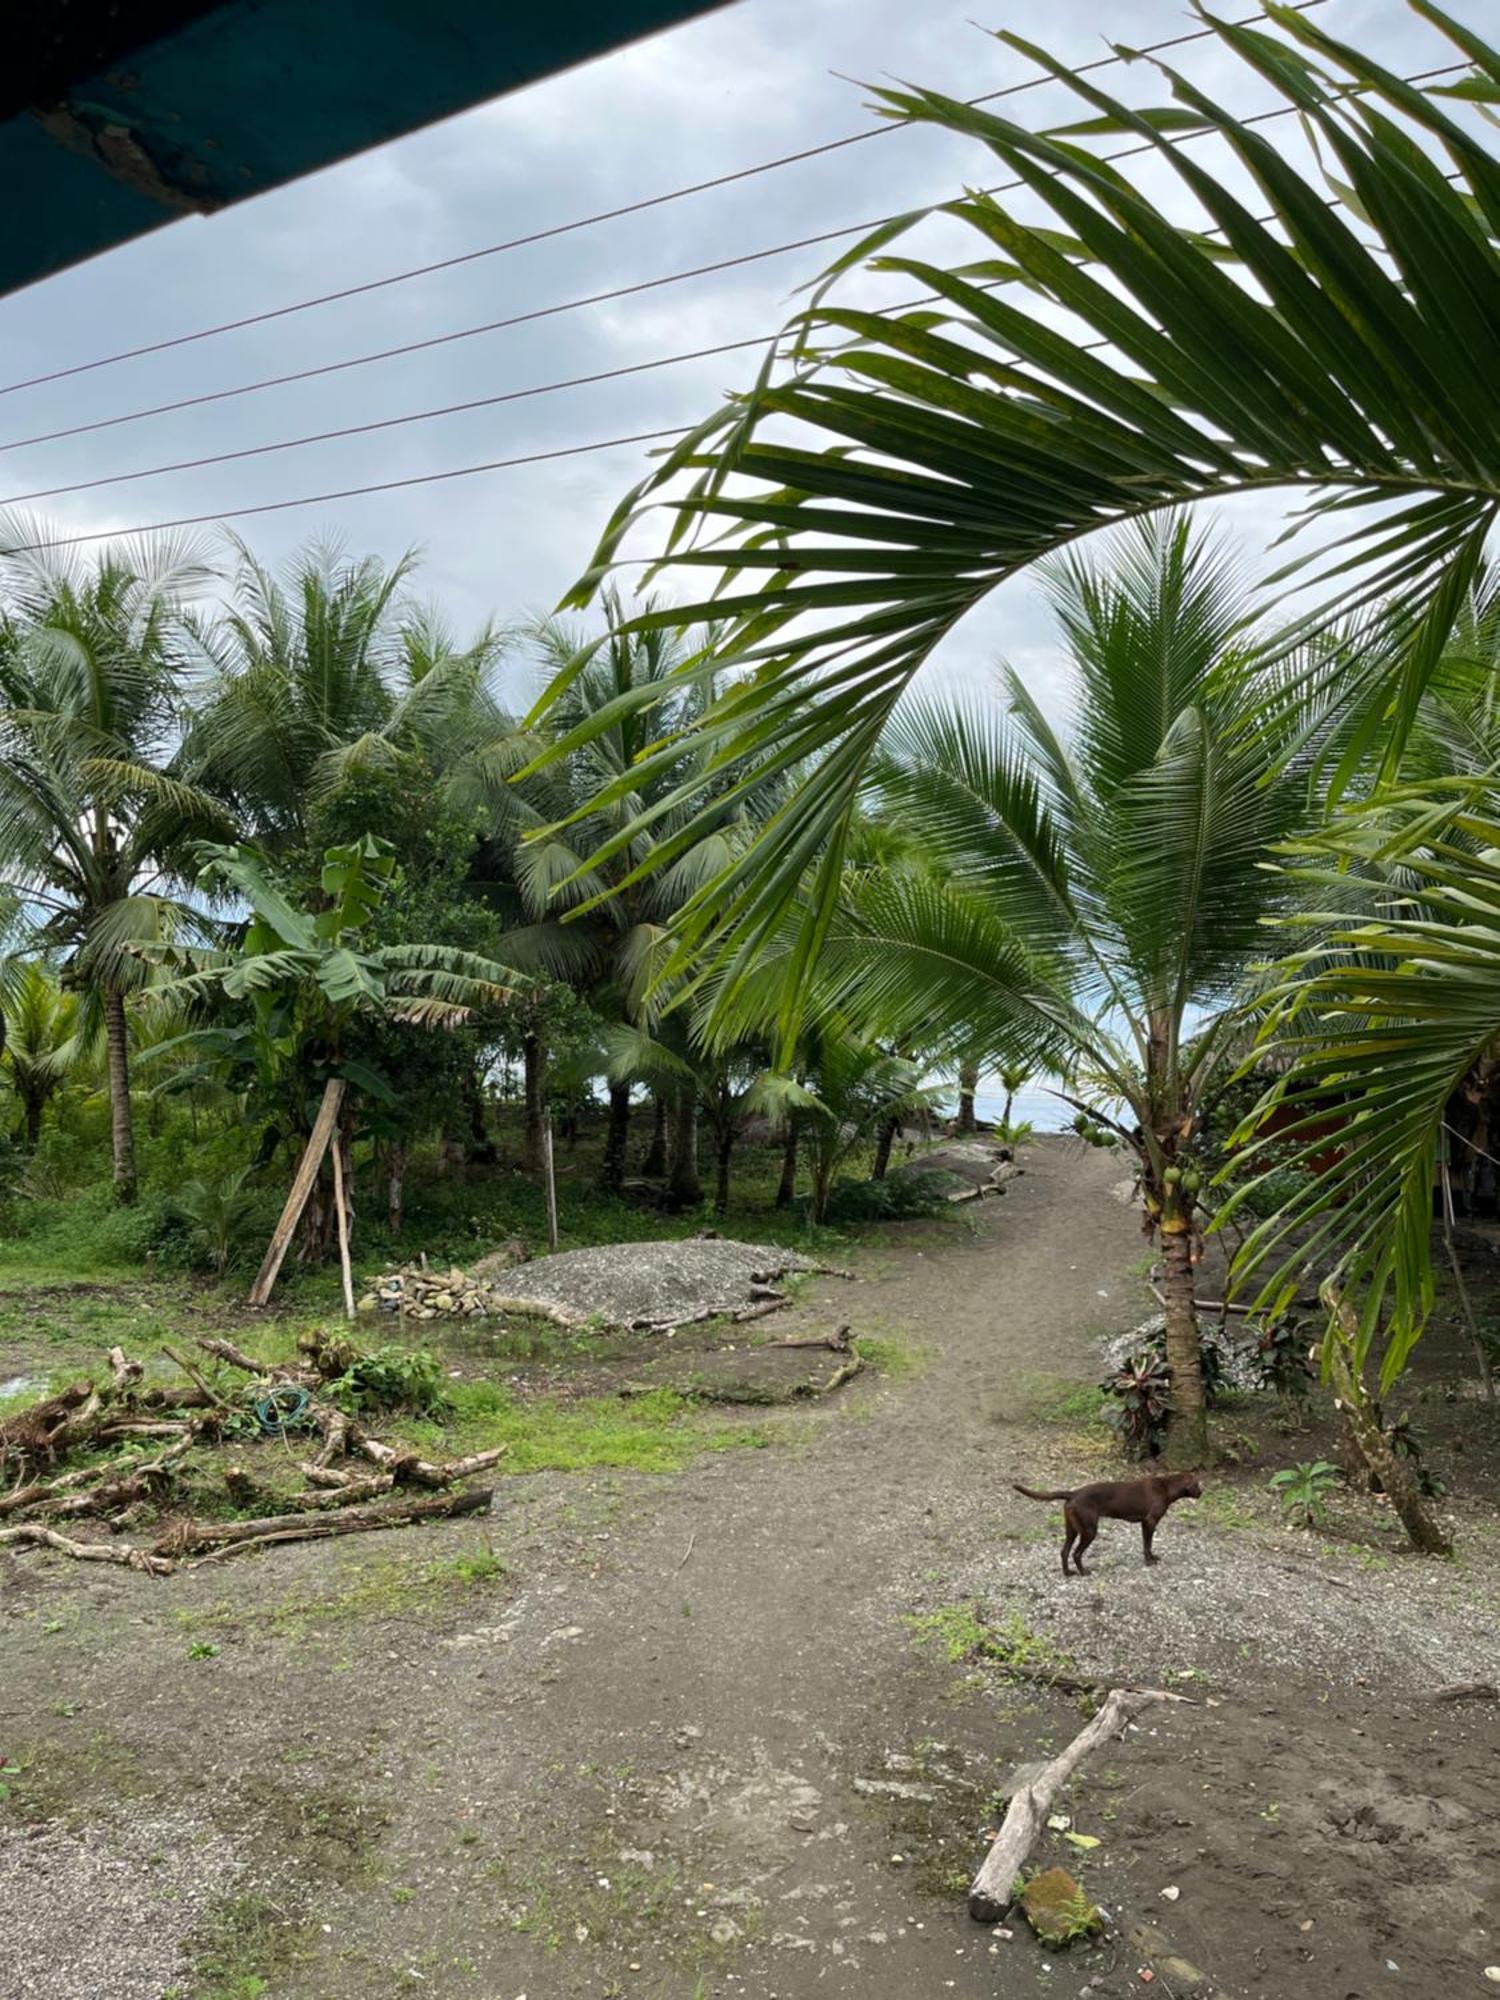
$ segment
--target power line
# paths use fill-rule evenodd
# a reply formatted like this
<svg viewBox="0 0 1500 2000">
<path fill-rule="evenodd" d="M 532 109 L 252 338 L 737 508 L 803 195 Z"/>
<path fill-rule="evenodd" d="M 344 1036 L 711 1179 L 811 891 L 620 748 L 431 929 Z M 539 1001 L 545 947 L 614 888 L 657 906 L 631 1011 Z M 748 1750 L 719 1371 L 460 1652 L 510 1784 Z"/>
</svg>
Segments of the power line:
<svg viewBox="0 0 1500 2000">
<path fill-rule="evenodd" d="M 769 333 L 525 388 L 228 451 L 31 491 L 7 497 L 0 506 L 11 506 L 284 451 L 528 399 L 758 346 L 776 336 Z M 866 222 L 633 285 L 413 343 L 193 397 L 0 444 L 0 452 L 55 441 L 357 367 L 668 284 L 878 227 Z M 1296 107 L 1282 106 L 1245 118 L 1244 125 L 1261 124 L 1294 114 Z M 1101 157 L 1109 163 L 1155 150 L 1149 140 Z M 1416 74 L 1404 80 L 1416 84 L 1469 66 L 1459 62 Z M 930 300 L 924 297 L 879 309 L 892 313 Z M 979 192 L 992 195 L 1025 185 L 1016 180 Z M 1212 134 L 1188 132 L 1183 141 Z"/>
<path fill-rule="evenodd" d="M 179 335 L 164 338 L 0 386 L 0 395 L 7 395 L 259 325 L 436 274 L 633 215 L 849 147 L 903 128 L 899 123 L 882 124 L 659 194 L 442 259 Z M 1138 57 L 1157 54 L 1216 36 L 1217 28 L 1206 28 L 1168 38 L 1132 51 L 1130 56 L 1115 54 L 1077 66 L 1072 75 L 1090 74 Z M 965 100 L 974 107 L 1021 94 L 1057 80 L 1045 74 Z M 1295 11 L 1310 11 L 1328 0 L 1296 0 Z M 1254 26 L 1265 18 L 1259 14 L 1231 25 Z"/>
<path fill-rule="evenodd" d="M 459 479 L 508 468 L 681 436 L 689 427 L 679 426 L 505 458 L 426 474 L 414 475 L 327 492 L 155 522 L 127 530 L 109 529 L 0 546 L 0 556 L 41 551 L 244 518 L 372 494 Z"/>
<path fill-rule="evenodd" d="M 873 231 L 896 217 L 887 215 L 811 234 L 801 238 L 493 320 L 358 355 L 114 415 L 0 442 L 0 453 L 63 440 L 332 375 L 554 317 Z M 1259 125 L 1296 114 L 1298 107 L 1283 105 L 1244 118 L 1242 125 Z M 1466 62 L 1453 62 L 1403 79 L 1414 84 L 1472 67 Z M 1155 150 L 1149 140 L 1100 156 L 1110 164 Z M 1017 179 L 976 191 L 986 196 L 1015 191 L 1027 184 Z M 1214 135 L 1208 130 L 1183 133 L 1180 143 Z M 928 212 L 941 211 L 944 201 L 928 204 Z"/>
<path fill-rule="evenodd" d="M 0 499 L 0 510 L 66 495 L 320 444 L 565 391 L 766 344 L 776 335 L 765 334 L 529 387 L 247 447 L 13 495 Z"/>
<path fill-rule="evenodd" d="M 125 530 L 100 530 L 0 548 L 0 555 L 34 552 L 290 510 L 332 501 L 443 482 L 507 468 L 584 455 L 634 444 L 684 436 L 692 426 L 667 428 L 325 492 L 151 523 Z M 4 507 L 33 499 L 249 457 L 547 393 L 764 344 L 778 335 L 762 335 L 527 389 L 326 432 L 113 477 L 105 477 L 1 502 Z M 1411 85 L 1470 66 L 1459 62 L 1409 76 L 1401 80 Z M 1242 119 L 1241 124 L 1261 123 L 1290 114 L 1298 107 L 1286 107 Z M 1156 148 L 1149 142 L 1103 158 L 1110 161 Z M 1108 337 L 1081 344 L 1081 352 L 1099 351 L 1114 344 Z M 908 310 L 937 294 L 876 310 L 884 312 Z M 1256 218 L 1262 225 L 1277 221 L 1275 214 Z M 1339 206 L 1338 196 L 1326 197 L 1327 206 Z M 1443 177 L 1454 182 L 1461 176 L 1451 171 Z M 1223 234 L 1217 227 L 1206 234 Z"/>
</svg>

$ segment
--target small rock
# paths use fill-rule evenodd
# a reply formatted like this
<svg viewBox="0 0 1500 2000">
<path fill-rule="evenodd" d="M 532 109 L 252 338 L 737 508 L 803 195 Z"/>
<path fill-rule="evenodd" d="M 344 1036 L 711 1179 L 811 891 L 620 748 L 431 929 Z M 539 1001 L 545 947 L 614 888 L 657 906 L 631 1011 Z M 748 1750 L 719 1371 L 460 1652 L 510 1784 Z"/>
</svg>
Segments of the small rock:
<svg viewBox="0 0 1500 2000">
<path fill-rule="evenodd" d="M 1206 1985 L 1206 1975 L 1191 1962 L 1175 1954 L 1169 1954 L 1159 1960 L 1161 1972 L 1176 1992 L 1191 1992 Z"/>
<path fill-rule="evenodd" d="M 1494 1984 L 1500 1985 L 1500 1965 L 1492 1965 L 1484 1968 L 1484 1976 L 1486 1980 Z"/>
<path fill-rule="evenodd" d="M 1035 1876 L 1027 1883 L 1021 1899 L 1021 1907 L 1037 1937 L 1045 1944 L 1065 1944 L 1100 1927 L 1100 1917 L 1073 1877 L 1060 1867 L 1053 1867 Z"/>
<path fill-rule="evenodd" d="M 1169 1902 L 1175 1902 L 1180 1898 L 1181 1892 L 1180 1887 L 1170 1884 L 1159 1891 L 1160 1898 Z"/>
</svg>

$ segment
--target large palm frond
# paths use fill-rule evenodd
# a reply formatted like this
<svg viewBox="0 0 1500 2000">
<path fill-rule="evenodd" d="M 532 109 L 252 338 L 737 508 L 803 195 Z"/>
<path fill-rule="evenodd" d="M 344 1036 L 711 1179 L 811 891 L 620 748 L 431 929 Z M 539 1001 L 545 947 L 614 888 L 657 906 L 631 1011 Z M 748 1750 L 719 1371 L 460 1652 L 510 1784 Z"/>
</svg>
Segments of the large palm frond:
<svg viewBox="0 0 1500 2000">
<path fill-rule="evenodd" d="M 1231 1196 L 1230 1206 L 1252 1197 L 1256 1181 L 1290 1145 L 1309 1173 L 1298 1191 L 1247 1237 L 1240 1268 L 1259 1277 L 1266 1297 L 1284 1293 L 1304 1266 L 1340 1266 L 1351 1294 L 1360 1298 L 1362 1355 L 1389 1310 L 1384 1380 L 1399 1374 L 1433 1303 L 1430 1246 L 1435 1176 L 1449 1100 L 1477 1061 L 1492 1052 L 1500 1033 L 1500 821 L 1487 813 L 1443 810 L 1440 839 L 1428 840 L 1432 817 L 1426 800 L 1385 803 L 1345 817 L 1297 849 L 1296 871 L 1327 900 L 1324 908 L 1307 914 L 1318 939 L 1305 955 L 1286 962 L 1264 1035 L 1283 1071 L 1247 1124 L 1246 1181 Z"/>
<path fill-rule="evenodd" d="M 1405 640 L 1367 694 L 1372 714 L 1400 704 L 1384 748 L 1398 748 L 1453 611 L 1471 583 L 1500 500 L 1500 378 L 1481 361 L 1500 333 L 1500 165 L 1439 88 L 1413 88 L 1294 9 L 1277 8 L 1254 30 L 1202 14 L 1224 51 L 1301 120 L 1330 169 L 1326 182 L 1299 169 L 1276 134 L 1235 115 L 1233 82 L 1220 102 L 1163 68 L 1175 103 L 1163 117 L 1134 110 L 1012 36 L 1005 37 L 1082 99 L 1087 125 L 1045 134 L 928 90 L 880 89 L 875 98 L 889 115 L 974 139 L 1023 190 L 1024 209 L 990 194 L 967 194 L 936 211 L 976 240 L 977 266 L 891 251 L 926 215 L 889 223 L 840 261 L 750 393 L 705 420 L 619 508 L 572 603 L 585 603 L 632 533 L 664 510 L 671 523 L 665 560 L 680 578 L 705 571 L 710 588 L 636 620 L 639 635 L 719 617 L 719 657 L 734 677 L 693 724 L 704 755 L 682 805 L 764 748 L 817 774 L 681 912 L 682 958 L 707 950 L 742 965 L 803 893 L 807 964 L 836 899 L 840 853 L 866 768 L 909 681 L 967 612 L 1002 580 L 1110 524 L 1252 488 L 1292 490 L 1339 540 L 1320 568 L 1325 606 L 1401 600 Z M 838 302 L 837 277 L 869 257 L 932 295 L 921 309 L 884 313 Z M 1478 95 L 1500 89 L 1500 56 L 1424 0 L 1411 0 L 1455 69 L 1471 63 Z M 1166 206 L 1090 148 L 1097 132 L 1129 133 L 1176 178 Z M 601 811 L 668 767 L 668 750 L 648 751 L 600 793 Z M 1217 139 L 1219 164 L 1196 147 L 1205 134 Z"/>
</svg>

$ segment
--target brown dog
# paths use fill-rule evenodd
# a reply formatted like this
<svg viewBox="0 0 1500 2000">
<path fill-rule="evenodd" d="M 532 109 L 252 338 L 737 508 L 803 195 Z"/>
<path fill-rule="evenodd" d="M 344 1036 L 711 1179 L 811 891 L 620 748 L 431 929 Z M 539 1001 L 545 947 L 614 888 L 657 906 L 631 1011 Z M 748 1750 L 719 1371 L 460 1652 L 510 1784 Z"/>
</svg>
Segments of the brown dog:
<svg viewBox="0 0 1500 2000">
<path fill-rule="evenodd" d="M 1157 1560 L 1151 1548 L 1155 1529 L 1171 1506 L 1181 1499 L 1201 1497 L 1202 1489 L 1196 1471 L 1188 1471 L 1087 1485 L 1071 1491 L 1039 1492 L 1016 1483 L 1013 1489 L 1028 1499 L 1063 1502 L 1066 1532 L 1062 1552 L 1063 1574 L 1068 1576 L 1070 1554 L 1077 1574 L 1086 1576 L 1081 1557 L 1096 1538 L 1100 1518 L 1114 1518 L 1141 1523 L 1144 1562 L 1149 1565 Z"/>
</svg>

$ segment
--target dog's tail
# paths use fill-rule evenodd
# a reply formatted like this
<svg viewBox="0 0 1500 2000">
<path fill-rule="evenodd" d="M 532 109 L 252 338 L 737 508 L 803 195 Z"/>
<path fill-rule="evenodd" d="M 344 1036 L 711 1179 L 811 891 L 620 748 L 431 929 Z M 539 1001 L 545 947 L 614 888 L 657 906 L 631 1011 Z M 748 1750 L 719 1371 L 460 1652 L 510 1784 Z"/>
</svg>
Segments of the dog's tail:
<svg viewBox="0 0 1500 2000">
<path fill-rule="evenodd" d="M 1071 1498 L 1071 1490 L 1064 1490 L 1041 1492 L 1013 1482 L 1013 1490 L 1025 1497 L 1040 1501 L 1066 1501 Z"/>
</svg>

